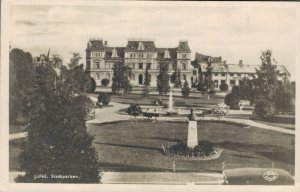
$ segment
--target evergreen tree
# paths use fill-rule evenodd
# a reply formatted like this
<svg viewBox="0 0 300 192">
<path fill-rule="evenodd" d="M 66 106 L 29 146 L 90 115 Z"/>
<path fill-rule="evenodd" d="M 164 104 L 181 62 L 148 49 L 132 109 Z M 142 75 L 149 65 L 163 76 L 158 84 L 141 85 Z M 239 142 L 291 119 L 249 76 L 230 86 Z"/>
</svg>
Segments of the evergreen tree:
<svg viewBox="0 0 300 192">
<path fill-rule="evenodd" d="M 122 93 L 127 93 L 131 92 L 132 88 L 131 84 L 130 83 L 131 72 L 131 68 L 127 66 L 124 65 L 124 62 L 116 62 L 114 65 L 113 69 L 112 88 L 112 93 L 116 94 L 117 93 L 124 92 Z"/>
<path fill-rule="evenodd" d="M 79 65 L 79 63 L 82 58 L 79 53 L 73 53 L 72 52 L 73 56 L 70 60 L 70 63 L 68 65 L 70 69 L 72 69 Z"/>
<path fill-rule="evenodd" d="M 144 85 L 145 85 L 149 86 L 151 81 L 151 76 L 149 72 L 148 67 L 145 72 L 145 76 Z"/>
<path fill-rule="evenodd" d="M 165 94 L 167 94 L 168 93 L 170 89 L 169 80 L 170 78 L 168 74 L 169 67 L 168 63 L 165 63 L 161 62 L 159 66 L 159 74 L 157 78 L 157 89 L 160 95 Z"/>
<path fill-rule="evenodd" d="M 146 68 L 145 75 L 144 86 L 143 93 L 145 97 L 149 94 L 149 88 L 151 80 L 151 76 L 148 70 L 148 68 Z"/>
<path fill-rule="evenodd" d="M 203 79 L 203 75 L 201 66 L 199 63 L 198 68 L 198 83 L 197 88 L 199 92 L 200 90 L 203 94 L 204 88 Z"/>
<path fill-rule="evenodd" d="M 255 82 L 255 85 L 258 89 L 258 95 L 262 96 L 265 98 L 273 101 L 275 96 L 275 90 L 277 89 L 278 85 L 278 80 L 277 78 L 278 74 L 278 70 L 276 69 L 276 65 L 272 64 L 272 50 L 268 50 L 263 52 L 260 58 L 262 62 L 262 64 L 260 68 L 256 70 L 257 77 L 254 82 Z M 273 61 L 275 61 L 274 58 Z"/>
<path fill-rule="evenodd" d="M 240 95 L 241 99 L 249 100 L 249 101 L 251 105 L 253 104 L 256 97 L 256 92 L 253 82 L 254 81 L 246 78 L 245 78 L 239 83 L 240 89 Z"/>
<path fill-rule="evenodd" d="M 181 92 L 184 98 L 186 98 L 190 95 L 191 91 L 191 88 L 190 90 L 189 85 L 187 81 L 185 81 L 185 83 L 183 85 Z"/>
<path fill-rule="evenodd" d="M 206 72 L 204 74 L 204 84 L 203 88 L 204 87 L 206 92 L 209 94 L 212 92 L 214 92 L 214 84 L 212 78 L 212 73 L 213 67 L 212 67 L 210 62 L 209 61 L 206 69 Z"/>
<path fill-rule="evenodd" d="M 87 133 L 85 122 L 88 114 L 94 106 L 93 102 L 86 96 L 84 91 L 79 84 L 73 78 L 79 75 L 79 71 L 84 74 L 82 68 L 78 71 L 68 70 L 64 67 L 53 69 L 56 62 L 52 60 L 51 62 L 44 66 L 40 66 L 36 68 L 36 86 L 31 96 L 30 115 L 30 124 L 27 128 L 28 134 L 28 140 L 24 146 L 20 154 L 20 162 L 21 168 L 25 171 L 25 175 L 17 178 L 17 182 L 58 183 L 96 183 L 100 182 L 100 176 L 98 168 L 96 151 L 92 145 L 93 137 Z M 44 175 L 44 177 L 36 178 L 39 174 Z"/>
<path fill-rule="evenodd" d="M 176 80 L 174 84 L 174 87 L 177 88 L 181 88 L 182 86 L 181 77 L 181 73 L 179 69 L 176 73 L 177 75 L 176 76 Z"/>
<path fill-rule="evenodd" d="M 181 80 L 180 76 L 181 78 L 180 69 L 179 71 L 176 67 L 175 70 L 173 74 L 171 76 L 171 81 L 174 85 L 174 88 L 181 88 L 182 86 Z"/>
<path fill-rule="evenodd" d="M 27 124 L 29 119 L 28 115 L 28 107 L 29 103 L 30 95 L 34 87 L 34 71 L 33 60 L 31 54 L 20 49 L 13 49 L 9 55 L 9 120 L 10 124 Z"/>
</svg>

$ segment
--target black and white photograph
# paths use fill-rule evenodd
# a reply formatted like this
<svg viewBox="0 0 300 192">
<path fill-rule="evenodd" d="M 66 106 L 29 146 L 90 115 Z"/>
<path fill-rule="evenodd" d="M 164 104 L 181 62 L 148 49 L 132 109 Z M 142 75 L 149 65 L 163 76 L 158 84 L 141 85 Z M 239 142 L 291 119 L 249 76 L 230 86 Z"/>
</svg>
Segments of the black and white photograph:
<svg viewBox="0 0 300 192">
<path fill-rule="evenodd" d="M 9 135 L 1 138 L 7 138 L 8 154 L 8 179 L 8 184 L 85 184 L 123 186 L 142 186 L 141 190 L 150 186 L 196 186 L 233 187 L 243 185 L 269 187 L 279 186 L 297 187 L 296 148 L 296 86 L 297 72 L 296 67 L 299 63 L 299 4 L 278 2 L 207 2 L 117 1 L 113 2 L 101 1 L 71 2 L 6 1 L 6 18 L 2 25 L 6 31 L 1 40 L 7 43 L 2 53 L 1 70 L 1 87 L 6 86 L 1 92 L 1 103 L 7 107 L 0 119 L 7 117 L 7 125 L 1 126 Z M 3 97 L 7 93 L 7 101 Z"/>
</svg>

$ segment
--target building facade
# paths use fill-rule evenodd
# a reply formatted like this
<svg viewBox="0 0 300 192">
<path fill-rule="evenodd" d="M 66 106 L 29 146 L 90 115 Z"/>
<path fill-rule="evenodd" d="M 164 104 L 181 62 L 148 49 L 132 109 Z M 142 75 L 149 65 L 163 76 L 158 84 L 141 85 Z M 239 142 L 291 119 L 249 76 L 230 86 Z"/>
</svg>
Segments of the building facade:
<svg viewBox="0 0 300 192">
<path fill-rule="evenodd" d="M 192 78 L 193 84 L 197 84 L 197 80 L 199 77 L 198 70 L 198 66 L 201 66 L 202 73 L 206 72 L 206 70 L 208 63 L 211 63 L 212 71 L 212 77 L 214 82 L 214 86 L 217 91 L 222 83 L 226 83 L 230 89 L 235 85 L 239 85 L 241 80 L 245 78 L 251 79 L 258 76 L 256 74 L 256 69 L 259 69 L 260 65 L 254 65 L 244 64 L 240 59 L 238 64 L 229 64 L 228 65 L 226 61 L 222 61 L 222 57 L 213 57 L 200 54 L 196 52 L 195 56 L 195 60 L 193 61 L 193 65 L 194 69 Z M 290 77 L 290 73 L 287 70 L 284 65 L 277 65 L 277 70 L 279 71 L 278 80 L 281 81 L 289 81 Z"/>
<path fill-rule="evenodd" d="M 132 74 L 130 81 L 133 86 L 144 86 L 145 74 L 147 68 L 151 76 L 150 86 L 157 86 L 157 77 L 159 73 L 159 65 L 163 63 L 169 65 L 169 69 L 168 74 L 170 75 L 174 73 L 176 69 L 180 71 L 182 80 L 186 80 L 191 85 L 192 72 L 193 68 L 191 64 L 191 51 L 188 44 L 188 41 L 179 41 L 178 47 L 172 48 L 157 48 L 154 40 L 129 39 L 125 47 L 112 47 L 108 46 L 107 41 L 103 41 L 102 39 L 92 39 L 87 43 L 86 56 L 86 71 L 96 81 L 96 85 L 100 87 L 102 79 L 110 79 L 110 86 L 112 83 L 113 71 L 113 67 L 115 63 L 123 62 L 132 69 Z"/>
</svg>

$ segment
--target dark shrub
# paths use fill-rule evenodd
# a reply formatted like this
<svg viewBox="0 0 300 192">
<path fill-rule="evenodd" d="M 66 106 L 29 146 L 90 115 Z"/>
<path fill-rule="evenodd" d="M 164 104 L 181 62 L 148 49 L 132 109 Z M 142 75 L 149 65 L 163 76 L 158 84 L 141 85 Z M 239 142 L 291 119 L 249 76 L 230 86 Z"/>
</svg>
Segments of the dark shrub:
<svg viewBox="0 0 300 192">
<path fill-rule="evenodd" d="M 230 106 L 230 109 L 239 109 L 239 105 L 240 99 L 239 95 L 236 95 L 232 93 L 230 93 L 226 95 L 224 99 L 224 103 L 228 106 Z"/>
<path fill-rule="evenodd" d="M 132 104 L 127 108 L 127 112 L 129 115 L 136 116 L 140 115 L 142 112 L 142 111 L 141 107 L 137 104 Z"/>
<path fill-rule="evenodd" d="M 99 93 L 98 98 L 98 102 L 101 102 L 103 105 L 104 106 L 108 105 L 110 103 L 111 97 L 110 99 L 110 94 L 106 93 Z"/>
<path fill-rule="evenodd" d="M 158 106 L 162 106 L 162 104 L 163 104 L 161 99 L 155 99 L 153 102 L 154 105 Z"/>
<path fill-rule="evenodd" d="M 224 91 L 222 92 L 228 91 L 228 84 L 224 83 L 223 82 L 220 86 L 220 91 Z"/>
<path fill-rule="evenodd" d="M 101 81 L 101 85 L 106 87 L 107 86 L 109 85 L 110 81 L 110 80 L 106 78 L 107 79 L 102 79 Z"/>
<path fill-rule="evenodd" d="M 233 86 L 231 92 L 232 94 L 236 95 L 240 95 L 240 87 L 238 86 Z"/>
<path fill-rule="evenodd" d="M 96 87 L 96 83 L 94 79 L 90 77 L 90 83 L 87 89 L 87 92 L 91 93 L 95 92 Z"/>
<path fill-rule="evenodd" d="M 272 117 L 274 115 L 276 108 L 274 103 L 266 99 L 258 99 L 255 103 L 255 109 L 253 113 L 257 116 L 262 118 L 265 119 Z"/>
</svg>

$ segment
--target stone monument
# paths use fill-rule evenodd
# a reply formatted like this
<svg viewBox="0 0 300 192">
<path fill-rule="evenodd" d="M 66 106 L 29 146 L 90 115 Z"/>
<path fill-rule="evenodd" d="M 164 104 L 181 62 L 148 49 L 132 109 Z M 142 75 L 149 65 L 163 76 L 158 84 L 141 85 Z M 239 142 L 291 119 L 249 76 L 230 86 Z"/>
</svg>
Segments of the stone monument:
<svg viewBox="0 0 300 192">
<path fill-rule="evenodd" d="M 197 129 L 197 125 L 196 116 L 193 109 L 191 109 L 191 114 L 189 115 L 189 119 L 188 132 L 187 145 L 188 147 L 193 148 L 198 145 L 198 140 Z"/>
</svg>

